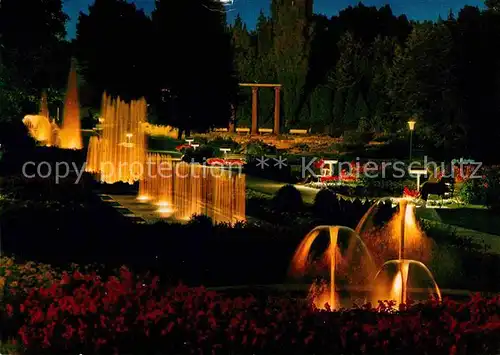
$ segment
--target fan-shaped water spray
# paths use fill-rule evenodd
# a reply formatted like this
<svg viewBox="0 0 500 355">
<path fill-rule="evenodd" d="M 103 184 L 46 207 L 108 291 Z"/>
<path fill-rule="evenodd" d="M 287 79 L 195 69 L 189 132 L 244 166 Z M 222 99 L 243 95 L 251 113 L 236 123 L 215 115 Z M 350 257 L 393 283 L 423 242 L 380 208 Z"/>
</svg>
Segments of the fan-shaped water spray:
<svg viewBox="0 0 500 355">
<path fill-rule="evenodd" d="M 439 288 L 431 272 L 424 263 L 430 256 L 430 241 L 421 230 L 415 215 L 415 205 L 402 198 L 396 206 L 391 199 L 385 199 L 377 202 L 367 211 L 358 224 L 355 231 L 345 227 L 320 226 L 309 232 L 298 247 L 292 260 L 291 276 L 304 276 L 317 262 L 311 260 L 313 245 L 322 233 L 328 235 L 328 247 L 324 250 L 319 264 L 329 270 L 329 286 L 315 297 L 315 305 L 321 307 L 327 301 L 332 309 L 340 307 L 339 289 L 357 290 L 362 285 L 372 285 L 362 290 L 367 295 L 372 294 L 370 301 L 393 300 L 397 304 L 406 303 L 410 299 L 414 300 L 425 299 L 431 296 L 440 300 L 441 296 Z M 357 260 L 353 253 L 357 243 L 363 251 L 364 258 Z M 362 266 L 355 269 L 357 264 Z M 349 277 L 354 278 L 345 282 Z M 312 290 L 317 291 L 314 286 Z"/>
<path fill-rule="evenodd" d="M 78 95 L 77 78 L 76 68 L 73 61 L 72 62 L 64 105 L 63 120 L 62 126 L 59 133 L 60 139 L 60 147 L 64 149 L 83 149 L 82 141 L 80 119 L 80 111 Z"/>
<path fill-rule="evenodd" d="M 342 307 L 340 292 L 360 291 L 360 286 L 366 285 L 373 275 L 375 268 L 370 253 L 357 233 L 350 228 L 338 226 L 318 226 L 307 234 L 298 247 L 291 262 L 290 274 L 293 278 L 311 276 L 317 277 L 321 272 L 326 270 L 329 278 L 328 288 L 315 297 L 315 305 L 319 308 L 324 308 L 326 302 L 332 310 Z M 328 246 L 319 252 L 319 260 L 314 260 L 314 244 L 320 239 L 322 235 L 327 237 Z"/>
<path fill-rule="evenodd" d="M 416 299 L 416 291 L 423 292 L 427 298 L 431 293 L 421 291 L 425 289 L 439 290 L 432 293 L 440 300 L 440 294 L 439 289 L 430 271 L 423 263 L 429 260 L 431 253 L 431 240 L 425 236 L 416 219 L 414 204 L 405 199 L 400 199 L 398 205 L 394 206 L 392 200 L 386 199 L 373 205 L 358 224 L 356 230 L 375 256 L 380 269 L 374 281 L 374 294 L 376 299 L 393 300 L 398 304 L 405 303 L 410 299 Z M 430 286 L 422 287 L 421 283 L 426 284 L 425 280 L 429 280 Z M 392 272 L 390 266 L 394 269 L 395 264 L 398 271 Z M 420 274 L 415 270 L 425 270 Z"/>
<path fill-rule="evenodd" d="M 441 292 L 431 272 L 426 265 L 418 261 L 401 259 L 403 260 L 392 260 L 385 263 L 376 275 L 374 279 L 373 301 L 384 300 L 391 300 L 396 301 L 396 306 L 401 303 L 405 303 L 409 300 L 416 301 L 426 301 L 431 297 L 435 299 L 441 300 Z"/>
</svg>

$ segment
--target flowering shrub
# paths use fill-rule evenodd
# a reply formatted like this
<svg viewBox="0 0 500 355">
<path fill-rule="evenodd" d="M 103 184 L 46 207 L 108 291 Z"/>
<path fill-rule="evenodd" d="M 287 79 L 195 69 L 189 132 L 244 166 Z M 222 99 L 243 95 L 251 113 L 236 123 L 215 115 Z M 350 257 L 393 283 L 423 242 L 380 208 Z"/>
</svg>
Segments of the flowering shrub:
<svg viewBox="0 0 500 355">
<path fill-rule="evenodd" d="M 162 291 L 157 278 L 140 279 L 123 267 L 118 276 L 103 280 L 97 274 L 66 273 L 46 287 L 33 288 L 26 297 L 6 305 L 6 311 L 3 315 L 2 324 L 18 331 L 20 341 L 29 353 L 191 353 L 274 353 L 411 354 L 435 353 L 444 354 L 489 354 L 498 349 L 500 336 L 500 296 L 486 299 L 476 295 L 470 301 L 460 304 L 450 301 L 439 303 L 430 300 L 427 304 L 402 307 L 398 313 L 394 311 L 391 302 L 381 302 L 375 308 L 370 305 L 336 312 L 320 311 L 309 302 L 283 298 L 258 299 L 252 296 L 228 298 L 202 287 L 190 288 L 181 285 L 169 291 Z"/>
<path fill-rule="evenodd" d="M 53 281 L 59 277 L 59 273 L 49 265 L 31 262 L 23 264 L 19 264 L 15 262 L 15 259 L 6 257 L 0 257 L 0 298 L 5 302 L 0 302 L 0 311 L 2 311 L 6 303 L 19 294 L 26 295 L 28 291 L 34 288 L 50 285 Z"/>
<path fill-rule="evenodd" d="M 177 139 L 179 136 L 179 132 L 177 128 L 168 125 L 166 126 L 160 125 L 156 125 L 149 123 L 145 122 L 147 123 L 143 123 L 143 128 L 146 135 L 156 137 L 168 137 L 173 139 Z"/>
<path fill-rule="evenodd" d="M 418 190 L 414 190 L 410 189 L 406 186 L 405 185 L 403 192 L 403 196 L 405 197 L 414 198 L 418 198 L 420 196 L 420 192 Z"/>
<path fill-rule="evenodd" d="M 210 158 L 206 161 L 208 165 L 213 166 L 241 166 L 245 164 L 244 160 L 240 159 L 230 159 L 214 158 Z"/>
<path fill-rule="evenodd" d="M 368 173 L 373 174 L 376 172 L 372 167 L 368 169 L 365 165 L 360 162 L 353 161 L 349 163 L 347 168 L 343 168 L 338 175 L 334 176 L 322 176 L 320 179 L 321 182 L 334 182 L 341 181 L 350 183 L 360 181 L 364 176 L 365 172 Z M 317 169 L 322 169 L 325 165 L 325 159 L 321 159 L 312 164 Z M 345 163 L 340 163 L 339 165 L 340 167 L 345 166 Z"/>
<path fill-rule="evenodd" d="M 354 182 L 358 179 L 355 178 L 357 177 L 353 175 L 342 173 L 338 176 L 321 176 L 320 179 L 321 182 Z"/>
<path fill-rule="evenodd" d="M 474 172 L 475 172 L 476 166 L 474 165 L 463 165 L 462 167 L 454 165 L 452 175 L 455 179 L 455 183 L 462 183 L 469 180 Z M 434 175 L 439 181 L 445 174 L 451 173 L 451 171 L 449 172 L 448 173 L 442 170 L 438 170 Z"/>
<path fill-rule="evenodd" d="M 178 151 L 183 152 L 187 150 L 188 149 L 192 149 L 192 146 L 189 144 L 185 143 L 185 144 L 178 145 L 175 149 Z"/>
</svg>

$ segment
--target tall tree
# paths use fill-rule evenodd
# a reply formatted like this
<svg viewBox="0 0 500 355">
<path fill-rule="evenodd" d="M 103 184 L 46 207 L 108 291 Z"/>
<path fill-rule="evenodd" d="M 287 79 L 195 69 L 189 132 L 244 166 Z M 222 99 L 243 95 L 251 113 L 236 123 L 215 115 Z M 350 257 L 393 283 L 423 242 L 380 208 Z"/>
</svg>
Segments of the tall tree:
<svg viewBox="0 0 500 355">
<path fill-rule="evenodd" d="M 283 86 L 283 101 L 285 122 L 294 123 L 298 121 L 298 117 L 301 99 L 304 93 L 309 63 L 308 59 L 309 55 L 310 41 L 309 35 L 310 25 L 310 14 L 311 0 L 273 0 L 272 5 L 272 15 L 274 26 L 274 53 L 277 78 Z"/>
<path fill-rule="evenodd" d="M 62 89 L 69 66 L 69 52 L 67 44 L 64 39 L 66 34 L 65 26 L 68 18 L 62 11 L 62 0 L 3 0 L 0 5 L 0 66 L 0 81 L 4 84 L 0 89 L 0 119 L 10 119 L 14 117 L 20 117 L 23 113 L 36 111 L 41 91 L 46 88 Z M 63 74 L 60 68 L 64 68 Z"/>
<path fill-rule="evenodd" d="M 251 35 L 239 14 L 238 14 L 233 25 L 229 28 L 232 38 L 232 45 L 234 53 L 234 65 L 237 77 L 239 82 L 253 82 L 256 70 L 256 58 L 257 60 L 255 44 Z M 236 113 L 237 118 L 240 122 L 250 121 L 251 109 L 250 96 L 247 90 L 242 90 L 239 92 Z"/>
<path fill-rule="evenodd" d="M 318 85 L 314 90 L 311 95 L 310 100 L 310 124 L 316 132 L 328 133 L 332 120 L 332 116 L 333 92 L 329 86 L 323 85 Z"/>
<path fill-rule="evenodd" d="M 499 99 L 500 87 L 500 62 L 497 57 L 490 54 L 499 48 L 500 35 L 499 14 L 493 5 L 486 11 L 480 11 L 477 7 L 465 6 L 458 14 L 456 19 L 448 21 L 447 24 L 453 36 L 453 53 L 454 59 L 453 73 L 457 79 L 461 118 L 460 122 L 467 137 L 467 141 L 462 144 L 469 154 L 484 161 L 491 160 L 496 161 L 496 152 L 499 148 L 500 136 L 500 127 L 498 117 L 500 113 Z M 480 145 L 473 142 L 481 141 Z"/>
<path fill-rule="evenodd" d="M 152 43 L 152 23 L 142 10 L 138 10 L 135 5 L 124 0 L 96 0 L 89 8 L 88 14 L 80 13 L 77 25 L 77 34 L 75 42 L 76 52 L 82 72 L 92 92 L 91 100 L 88 104 L 98 107 L 102 93 L 106 91 L 112 95 L 118 95 L 127 100 L 150 95 L 149 89 L 154 78 L 154 62 L 151 49 Z"/>
<path fill-rule="evenodd" d="M 261 83 L 274 83 L 278 82 L 273 53 L 273 20 L 269 18 L 261 11 L 258 18 L 254 37 L 254 41 L 256 48 L 255 69 L 253 81 Z M 259 89 L 259 119 L 261 124 L 272 126 L 275 92 L 271 89 Z"/>
<path fill-rule="evenodd" d="M 233 49 L 231 45 L 231 34 L 226 28 L 225 13 L 221 4 L 212 0 L 186 0 L 180 1 L 156 0 L 156 5 L 152 15 L 153 22 L 156 34 L 156 57 L 161 57 L 161 67 L 157 74 L 160 85 L 173 91 L 177 97 L 177 112 L 174 123 L 183 131 L 197 130 L 203 131 L 215 126 L 227 126 L 231 116 L 231 106 L 236 101 L 237 83 L 233 65 Z M 171 54 L 165 56 L 165 47 L 174 49 Z M 170 121 L 171 117 L 163 116 L 164 123 Z M 189 14 L 189 19 L 185 19 L 185 14 Z"/>
<path fill-rule="evenodd" d="M 343 122 L 340 128 L 347 129 L 353 129 L 357 128 L 357 117 L 355 113 L 357 100 L 359 95 L 363 90 L 363 86 L 366 82 L 366 77 L 368 65 L 368 57 L 365 53 L 365 49 L 362 43 L 353 36 L 350 32 L 346 32 L 339 41 L 338 45 L 340 53 L 340 57 L 334 69 L 330 74 L 330 84 L 337 92 L 341 92 L 345 100 L 343 104 L 343 117 L 339 121 L 337 117 L 337 122 Z"/>
<path fill-rule="evenodd" d="M 453 124 L 458 118 L 457 112 L 456 87 L 456 79 L 453 74 L 452 38 L 449 30 L 445 24 L 427 22 L 415 26 L 404 48 L 399 48 L 396 52 L 396 56 L 394 66 L 391 72 L 391 87 L 390 92 L 393 102 L 393 112 L 400 120 L 402 126 L 406 124 L 407 119 L 416 115 L 419 117 L 419 131 L 421 135 L 431 141 L 438 147 L 445 147 L 450 143 L 449 139 L 459 133 L 457 124 Z"/>
</svg>

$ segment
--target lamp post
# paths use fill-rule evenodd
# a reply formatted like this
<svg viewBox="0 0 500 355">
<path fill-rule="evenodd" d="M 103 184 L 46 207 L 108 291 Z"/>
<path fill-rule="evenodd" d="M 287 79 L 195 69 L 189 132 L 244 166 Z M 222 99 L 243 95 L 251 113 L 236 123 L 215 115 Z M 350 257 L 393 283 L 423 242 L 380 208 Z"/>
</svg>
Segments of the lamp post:
<svg viewBox="0 0 500 355">
<path fill-rule="evenodd" d="M 416 121 L 412 119 L 411 118 L 408 122 L 408 126 L 410 131 L 410 135 L 409 152 L 409 158 L 411 164 L 412 156 L 412 140 L 413 132 L 415 128 Z"/>
</svg>

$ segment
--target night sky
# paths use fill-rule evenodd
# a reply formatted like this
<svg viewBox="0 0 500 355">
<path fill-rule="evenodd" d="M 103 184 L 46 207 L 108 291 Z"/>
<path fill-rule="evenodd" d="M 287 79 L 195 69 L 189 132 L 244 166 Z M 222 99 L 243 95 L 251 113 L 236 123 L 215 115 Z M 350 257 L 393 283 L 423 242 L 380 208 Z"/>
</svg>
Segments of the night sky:
<svg viewBox="0 0 500 355">
<path fill-rule="evenodd" d="M 434 20 L 440 15 L 446 18 L 450 8 L 456 13 L 465 5 L 479 6 L 483 6 L 484 0 L 394 0 L 390 1 L 384 0 L 365 0 L 364 4 L 380 7 L 386 4 L 390 4 L 395 14 L 407 14 L 410 19 L 417 20 Z M 228 19 L 231 20 L 239 13 L 251 28 L 255 25 L 255 22 L 261 9 L 267 12 L 269 8 L 270 0 L 234 0 L 234 5 L 228 7 Z M 75 34 L 75 28 L 78 15 L 80 11 L 87 11 L 88 5 L 94 2 L 91 0 L 65 0 L 65 4 L 64 8 L 66 12 L 71 18 L 68 28 L 68 37 L 73 38 Z M 340 10 L 350 5 L 355 5 L 359 1 L 345 0 L 314 0 L 314 9 L 315 13 L 323 13 L 330 16 L 336 14 Z M 149 13 L 154 6 L 154 0 L 130 0 Z"/>
</svg>

